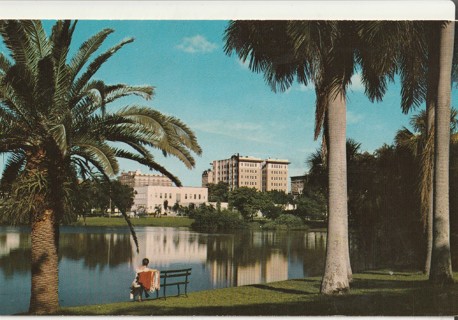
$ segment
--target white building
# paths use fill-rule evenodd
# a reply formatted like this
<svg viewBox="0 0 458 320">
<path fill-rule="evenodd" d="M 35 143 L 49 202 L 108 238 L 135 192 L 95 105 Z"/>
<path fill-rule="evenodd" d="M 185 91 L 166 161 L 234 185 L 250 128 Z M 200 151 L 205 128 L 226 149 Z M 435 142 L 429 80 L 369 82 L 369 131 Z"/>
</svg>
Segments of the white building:
<svg viewBox="0 0 458 320">
<path fill-rule="evenodd" d="M 159 209 L 161 213 L 164 213 L 165 205 L 166 203 L 169 208 L 174 206 L 177 203 L 182 206 L 188 206 L 191 204 L 198 206 L 208 201 L 208 189 L 200 187 L 184 187 L 162 186 L 143 186 L 134 188 L 135 193 L 134 200 L 134 204 L 131 210 L 136 212 L 140 211 L 144 211 L 148 213 L 152 213 Z"/>
</svg>

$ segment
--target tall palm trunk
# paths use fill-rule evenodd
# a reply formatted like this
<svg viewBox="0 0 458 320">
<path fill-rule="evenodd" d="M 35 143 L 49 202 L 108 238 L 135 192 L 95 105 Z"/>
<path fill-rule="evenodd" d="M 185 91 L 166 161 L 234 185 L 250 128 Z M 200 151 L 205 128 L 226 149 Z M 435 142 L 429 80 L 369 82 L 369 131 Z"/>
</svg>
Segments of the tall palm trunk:
<svg viewBox="0 0 458 320">
<path fill-rule="evenodd" d="M 437 91 L 437 84 L 439 75 L 437 67 L 439 63 L 439 49 L 438 51 L 439 42 L 437 37 L 438 25 L 433 23 L 429 31 L 428 66 L 428 80 L 427 85 L 426 108 L 427 117 L 426 130 L 426 144 L 423 153 L 422 169 L 423 173 L 421 198 L 422 196 L 422 218 L 424 222 L 426 239 L 426 253 L 424 271 L 426 275 L 430 275 L 433 237 L 433 196 L 434 148 L 434 132 L 435 110 Z"/>
<path fill-rule="evenodd" d="M 451 264 L 450 243 L 449 204 L 449 159 L 450 137 L 450 107 L 451 85 L 451 77 L 454 37 L 454 22 L 448 22 L 441 28 L 440 33 L 439 73 L 438 90 L 435 118 L 434 179 L 434 198 L 433 205 L 434 209 L 433 226 L 433 241 L 430 280 L 436 283 L 453 282 L 453 278 Z"/>
<path fill-rule="evenodd" d="M 329 137 L 328 142 L 328 206 L 329 210 L 328 223 L 328 231 L 325 270 L 321 286 L 321 293 L 328 294 L 338 293 L 349 289 L 349 275 L 351 275 L 351 269 L 349 270 L 348 222 L 347 195 L 347 177 L 346 154 L 346 107 L 345 94 L 340 90 L 336 93 L 330 93 L 327 114 L 327 128 Z"/>
</svg>

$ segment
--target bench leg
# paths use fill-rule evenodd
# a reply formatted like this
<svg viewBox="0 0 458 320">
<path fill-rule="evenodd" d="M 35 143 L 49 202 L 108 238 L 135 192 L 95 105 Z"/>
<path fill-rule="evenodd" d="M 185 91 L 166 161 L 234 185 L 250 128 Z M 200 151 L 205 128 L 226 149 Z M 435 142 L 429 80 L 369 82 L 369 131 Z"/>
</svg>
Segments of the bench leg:
<svg viewBox="0 0 458 320">
<path fill-rule="evenodd" d="M 177 285 L 178 293 L 178 297 L 180 294 L 180 285 Z"/>
</svg>

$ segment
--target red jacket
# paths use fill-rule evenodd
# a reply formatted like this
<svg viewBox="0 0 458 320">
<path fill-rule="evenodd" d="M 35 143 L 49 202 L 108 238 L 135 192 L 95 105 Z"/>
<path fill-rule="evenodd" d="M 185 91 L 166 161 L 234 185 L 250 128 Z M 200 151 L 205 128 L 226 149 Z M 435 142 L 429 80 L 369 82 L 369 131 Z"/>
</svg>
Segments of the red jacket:
<svg viewBox="0 0 458 320">
<path fill-rule="evenodd" d="M 149 291 L 151 288 L 152 279 L 152 275 L 153 271 L 146 271 L 138 273 L 138 283 L 141 284 L 146 291 Z"/>
</svg>

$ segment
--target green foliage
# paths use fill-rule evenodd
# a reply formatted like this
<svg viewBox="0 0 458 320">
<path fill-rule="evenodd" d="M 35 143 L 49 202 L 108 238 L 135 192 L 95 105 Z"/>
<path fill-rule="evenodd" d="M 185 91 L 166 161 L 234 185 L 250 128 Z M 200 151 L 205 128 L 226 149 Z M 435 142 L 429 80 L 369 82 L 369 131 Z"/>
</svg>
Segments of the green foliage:
<svg viewBox="0 0 458 320">
<path fill-rule="evenodd" d="M 241 187 L 231 191 L 228 198 L 230 208 L 233 208 L 240 212 L 245 220 L 253 220 L 254 216 L 263 206 L 263 201 L 262 197 L 258 191 L 255 188 Z"/>
<path fill-rule="evenodd" d="M 100 214 L 105 214 L 109 208 L 114 212 L 115 205 L 111 199 L 117 199 L 118 209 L 122 211 L 126 211 L 132 207 L 134 200 L 134 189 L 121 183 L 117 180 L 112 180 L 108 182 L 99 178 L 95 178 L 81 182 L 76 187 L 73 193 L 74 201 L 71 202 L 74 204 L 73 209 L 77 214 L 84 215 L 90 214 L 93 209 Z"/>
<path fill-rule="evenodd" d="M 266 223 L 263 227 L 263 229 L 270 230 L 282 230 L 301 229 L 304 225 L 302 219 L 294 215 L 290 214 L 283 214 L 279 216 L 275 219 L 276 220 Z"/>
<path fill-rule="evenodd" d="M 309 185 L 304 188 L 303 193 L 295 199 L 296 208 L 293 212 L 294 215 L 300 217 L 304 220 L 325 220 L 327 217 L 327 200 L 323 193 L 321 192 L 319 188 L 314 189 Z"/>
<path fill-rule="evenodd" d="M 279 206 L 272 202 L 268 202 L 261 208 L 263 216 L 269 219 L 275 219 L 279 217 L 283 212 L 283 210 L 281 206 Z"/>
<path fill-rule="evenodd" d="M 229 187 L 228 183 L 221 181 L 216 184 L 209 184 L 207 185 L 208 189 L 208 196 L 209 202 L 228 202 Z"/>
<path fill-rule="evenodd" d="M 412 153 L 404 147 L 384 145 L 372 154 L 365 152 L 360 152 L 358 143 L 350 139 L 347 143 L 347 158 L 349 225 L 352 232 L 353 243 L 362 251 L 366 253 L 365 267 L 369 268 L 392 265 L 419 266 L 423 260 L 423 241 L 422 228 L 420 220 L 420 201 L 417 184 L 417 178 L 419 169 Z M 326 164 L 321 157 L 311 162 L 311 171 L 313 178 L 309 180 L 310 187 L 323 190 L 322 181 L 327 180 Z M 321 154 L 317 151 L 315 155 Z"/>
<path fill-rule="evenodd" d="M 231 211 L 226 209 L 218 210 L 210 206 L 201 205 L 199 208 L 195 209 L 190 213 L 189 217 L 195 220 L 193 224 L 192 223 L 192 228 L 201 231 L 209 232 L 224 231 L 239 229 L 244 228 L 247 226 L 238 212 Z"/>
</svg>

